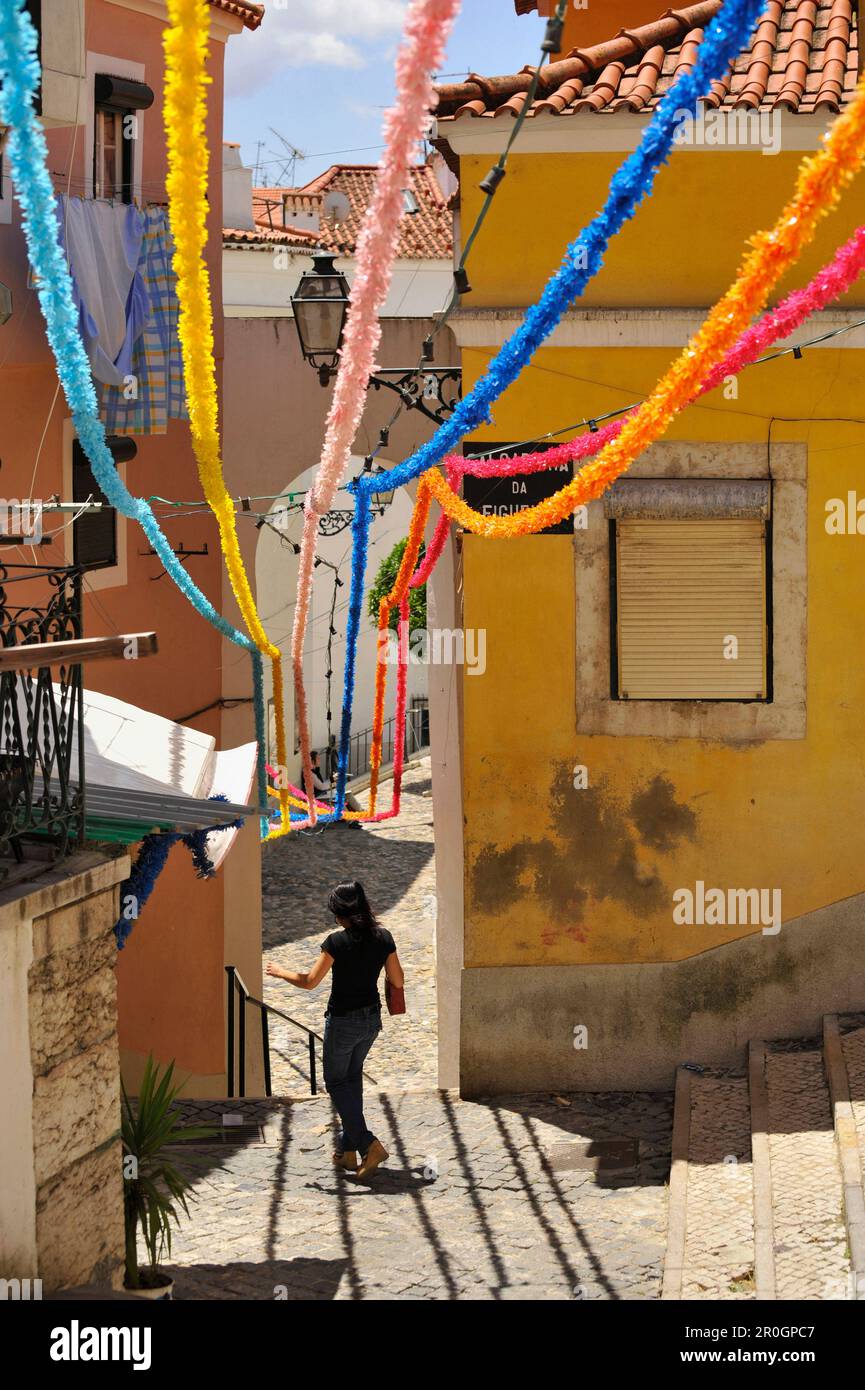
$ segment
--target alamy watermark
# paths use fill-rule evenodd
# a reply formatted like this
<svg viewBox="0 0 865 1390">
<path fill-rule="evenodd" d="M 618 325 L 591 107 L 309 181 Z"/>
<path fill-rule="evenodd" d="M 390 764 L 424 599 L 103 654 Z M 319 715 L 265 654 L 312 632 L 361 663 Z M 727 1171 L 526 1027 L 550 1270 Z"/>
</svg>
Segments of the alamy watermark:
<svg viewBox="0 0 865 1390">
<path fill-rule="evenodd" d="M 9 538 L 22 538 L 33 544 L 38 544 L 42 539 L 43 501 L 35 499 L 0 499 L 0 535 Z"/>
<path fill-rule="evenodd" d="M 0 1278 L 0 1301 L 40 1301 L 42 1297 L 42 1280 L 38 1278 L 10 1278 Z"/>
<path fill-rule="evenodd" d="M 702 880 L 698 880 L 693 888 L 677 888 L 673 894 L 673 920 L 676 925 L 701 926 L 761 926 L 763 936 L 778 935 L 782 924 L 782 889 L 756 888 L 707 888 Z"/>
<path fill-rule="evenodd" d="M 782 128 L 780 112 L 739 109 L 710 109 L 703 106 L 695 117 L 685 107 L 675 113 L 680 122 L 674 137 L 674 145 L 715 148 L 759 148 L 764 155 L 778 155 L 782 147 Z"/>
<path fill-rule="evenodd" d="M 377 643 L 377 661 L 382 664 L 396 664 L 401 660 L 410 665 L 465 665 L 468 675 L 483 675 L 486 669 L 486 629 L 436 629 L 416 628 L 409 635 L 404 626 L 399 634 L 389 629 L 379 635 Z"/>
</svg>

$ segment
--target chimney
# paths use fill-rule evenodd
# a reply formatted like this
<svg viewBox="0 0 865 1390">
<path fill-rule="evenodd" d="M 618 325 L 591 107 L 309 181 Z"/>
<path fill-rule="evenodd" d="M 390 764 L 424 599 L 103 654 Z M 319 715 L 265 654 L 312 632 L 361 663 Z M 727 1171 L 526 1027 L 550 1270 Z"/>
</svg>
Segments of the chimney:
<svg viewBox="0 0 865 1390">
<path fill-rule="evenodd" d="M 223 223 L 225 227 L 243 230 L 251 230 L 254 226 L 252 211 L 252 183 L 253 171 L 242 164 L 240 147 L 237 143 L 223 142 L 222 176 L 223 184 Z"/>
</svg>

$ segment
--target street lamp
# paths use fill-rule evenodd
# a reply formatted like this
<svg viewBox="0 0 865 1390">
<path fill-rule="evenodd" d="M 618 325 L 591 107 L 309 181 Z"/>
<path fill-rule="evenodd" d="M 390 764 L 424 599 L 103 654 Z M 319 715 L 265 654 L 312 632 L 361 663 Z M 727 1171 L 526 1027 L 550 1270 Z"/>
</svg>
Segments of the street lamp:
<svg viewBox="0 0 865 1390">
<path fill-rule="evenodd" d="M 349 304 L 349 288 L 345 277 L 335 269 L 333 255 L 316 250 L 313 254 L 314 269 L 303 273 L 291 303 L 303 358 L 317 369 L 321 385 L 326 387 L 336 371 Z M 415 368 L 380 368 L 370 377 L 369 386 L 377 391 L 384 388 L 398 395 L 406 409 L 418 411 L 438 426 L 450 417 L 461 396 L 461 367 L 435 367 L 428 365 L 434 352 L 432 335 L 424 343 L 422 365 Z"/>
<path fill-rule="evenodd" d="M 318 251 L 314 256 L 314 270 L 304 272 L 291 301 L 302 354 L 318 371 L 321 384 L 326 386 L 337 365 L 349 302 L 349 288 L 345 277 L 335 269 L 333 256 Z"/>
<path fill-rule="evenodd" d="M 383 511 L 392 503 L 395 495 L 395 489 L 392 488 L 387 490 L 383 490 L 376 493 L 376 497 L 379 505 Z M 371 471 L 375 476 L 382 477 L 386 477 L 389 471 L 382 466 L 378 466 L 366 471 Z"/>
</svg>

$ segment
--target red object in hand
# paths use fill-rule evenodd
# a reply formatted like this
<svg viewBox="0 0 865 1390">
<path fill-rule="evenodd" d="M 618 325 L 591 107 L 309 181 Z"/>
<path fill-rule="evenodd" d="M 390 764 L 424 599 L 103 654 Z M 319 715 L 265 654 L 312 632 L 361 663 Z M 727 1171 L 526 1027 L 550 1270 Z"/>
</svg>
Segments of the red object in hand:
<svg viewBox="0 0 865 1390">
<path fill-rule="evenodd" d="M 405 1014 L 406 1010 L 404 989 L 392 985 L 390 981 L 386 979 L 385 984 L 385 997 L 388 1010 L 391 1015 Z"/>
</svg>

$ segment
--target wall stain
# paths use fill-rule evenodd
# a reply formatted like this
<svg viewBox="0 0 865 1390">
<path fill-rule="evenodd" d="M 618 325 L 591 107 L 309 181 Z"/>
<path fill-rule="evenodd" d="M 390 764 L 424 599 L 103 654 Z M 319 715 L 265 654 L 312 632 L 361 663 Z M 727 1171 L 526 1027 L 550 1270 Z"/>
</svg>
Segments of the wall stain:
<svg viewBox="0 0 865 1390">
<path fill-rule="evenodd" d="M 671 781 L 659 774 L 649 784 L 644 790 L 635 793 L 630 804 L 630 815 L 644 843 L 653 849 L 664 852 L 672 850 L 679 839 L 687 838 L 693 841 L 696 835 L 697 819 L 695 813 L 690 806 L 675 802 L 675 789 Z"/>
<path fill-rule="evenodd" d="M 483 845 L 469 870 L 473 907 L 494 916 L 523 899 L 540 899 L 551 920 L 541 935 L 544 945 L 551 945 L 560 932 L 577 941 L 586 941 L 585 909 L 589 900 L 613 899 L 636 915 L 655 913 L 669 899 L 668 891 L 658 877 L 648 874 L 640 856 L 641 845 L 669 853 L 683 837 L 696 838 L 698 818 L 689 806 L 676 802 L 674 785 L 658 776 L 635 794 L 627 810 L 611 795 L 606 780 L 576 791 L 570 763 L 557 764 L 550 796 L 553 826 L 551 834 L 540 842 L 525 838 L 510 846 Z"/>
<path fill-rule="evenodd" d="M 733 1020 L 745 1011 L 746 1006 L 773 986 L 779 986 L 789 992 L 795 988 L 797 974 L 803 970 L 807 977 L 814 966 L 813 952 L 806 951 L 797 956 L 781 943 L 776 951 L 768 952 L 760 937 L 756 948 L 747 937 L 692 959 L 678 962 L 657 1014 L 660 1035 L 669 1040 L 677 1041 L 692 1015 L 706 1013 Z"/>
</svg>

